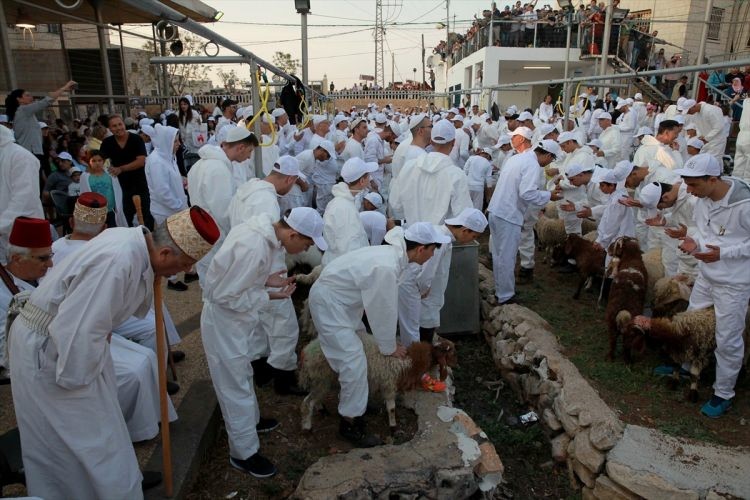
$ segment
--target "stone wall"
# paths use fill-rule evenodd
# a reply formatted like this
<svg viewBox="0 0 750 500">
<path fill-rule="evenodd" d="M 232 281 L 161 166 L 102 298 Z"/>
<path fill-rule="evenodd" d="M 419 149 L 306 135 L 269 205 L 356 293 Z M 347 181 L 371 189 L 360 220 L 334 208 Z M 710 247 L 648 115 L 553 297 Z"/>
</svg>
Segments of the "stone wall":
<svg viewBox="0 0 750 500">
<path fill-rule="evenodd" d="M 549 324 L 535 312 L 518 305 L 495 306 L 493 273 L 480 263 L 479 271 L 482 321 L 482 330 L 498 370 L 518 395 L 536 411 L 550 438 L 553 458 L 557 463 L 566 463 L 574 486 L 582 488 L 583 499 L 680 498 L 720 498 L 716 495 L 732 495 L 742 498 L 750 497 L 750 451 L 716 446 L 701 445 L 668 436 L 657 431 L 623 423 L 568 359 L 564 357 Z"/>
</svg>

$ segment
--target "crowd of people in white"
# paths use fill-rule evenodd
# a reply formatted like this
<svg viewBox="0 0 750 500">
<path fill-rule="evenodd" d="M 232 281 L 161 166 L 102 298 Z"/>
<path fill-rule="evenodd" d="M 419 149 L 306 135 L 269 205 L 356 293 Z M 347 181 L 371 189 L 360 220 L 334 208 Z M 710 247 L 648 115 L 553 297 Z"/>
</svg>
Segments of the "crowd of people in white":
<svg viewBox="0 0 750 500">
<path fill-rule="evenodd" d="M 567 122 L 548 97 L 538 108 L 521 110 L 510 104 L 497 119 L 478 108 L 402 109 L 376 105 L 308 116 L 297 126 L 281 107 L 260 115 L 227 99 L 212 117 L 216 127 L 204 145 L 197 137 L 202 119 L 187 96 L 180 101 L 177 126 L 143 117 L 131 131 L 120 116 L 107 117 L 108 135 L 88 150 L 68 235 L 60 238 L 45 220 L 38 187 L 40 165 L 35 153 L 16 141 L 10 127 L 0 127 L 0 246 L 8 280 L 0 289 L 0 327 L 19 292 L 32 291 L 11 329 L 8 358 L 0 356 L 1 375 L 10 376 L 30 493 L 47 498 L 138 498 L 141 494 L 141 476 L 130 442 L 153 438 L 158 432 L 153 304 L 146 282 L 155 274 L 169 277 L 175 291 L 187 288 L 176 275 L 196 273 L 203 295 L 201 333 L 208 364 L 229 437 L 230 465 L 260 478 L 274 475 L 276 467 L 259 453 L 258 433 L 273 430 L 279 422 L 260 415 L 254 387 L 272 382 L 281 394 L 304 395 L 296 383 L 298 323 L 291 297 L 296 288 L 284 255 L 303 254 L 322 267 L 310 293 L 310 311 L 326 359 L 339 376 L 340 435 L 361 447 L 381 442 L 366 430 L 363 418 L 367 404 L 367 362 L 356 332 L 364 328 L 363 316 L 383 355 L 403 357 L 410 343 L 435 339 L 448 282 L 452 245 L 471 242 L 489 228 L 497 304 L 516 303 L 516 261 L 520 255 L 520 278 L 533 276 L 536 221 L 547 203 L 555 201 L 567 234 L 581 234 L 585 218 L 598 224 L 596 244 L 606 250 L 619 236 L 637 237 L 642 250 L 660 246 L 667 275 L 684 275 L 693 288 L 691 307 L 716 307 L 717 371 L 713 397 L 702 408 L 703 414 L 718 418 L 730 407 L 742 358 L 742 336 L 750 289 L 750 112 L 743 112 L 733 160 L 734 177 L 723 173 L 729 127 L 719 107 L 683 98 L 657 114 L 649 113 L 640 93 L 613 103 L 610 110 L 595 104 L 595 95 L 583 92 L 570 108 Z M 30 134 L 23 107 L 36 105 L 21 93 L 13 127 Z M 137 227 L 133 194 L 141 195 L 146 229 Z M 425 373 L 423 388 L 440 391 L 445 386 Z M 262 155 L 263 177 L 256 177 L 254 155 Z M 170 343 L 180 338 L 166 313 Z M 258 119 L 262 136 L 257 137 L 248 129 Z M 0 331 L 0 353 L 6 352 L 4 331 Z M 70 177 L 68 164 L 58 174 Z"/>
</svg>

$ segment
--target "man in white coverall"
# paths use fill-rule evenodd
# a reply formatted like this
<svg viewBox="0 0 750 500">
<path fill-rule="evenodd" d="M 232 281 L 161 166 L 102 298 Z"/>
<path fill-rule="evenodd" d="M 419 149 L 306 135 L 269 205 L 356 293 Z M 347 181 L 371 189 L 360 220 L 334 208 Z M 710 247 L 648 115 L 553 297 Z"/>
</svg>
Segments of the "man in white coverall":
<svg viewBox="0 0 750 500">
<path fill-rule="evenodd" d="M 713 155 L 721 164 L 725 152 L 728 138 L 728 129 L 725 129 L 725 120 L 722 110 L 717 106 L 704 102 L 697 102 L 692 99 L 687 99 L 677 106 L 678 111 L 684 115 L 691 115 L 694 123 L 701 132 L 699 139 L 703 141 L 704 145 L 701 152 Z"/>
<path fill-rule="evenodd" d="M 261 214 L 233 227 L 220 250 L 211 261 L 203 290 L 203 307 L 201 319 L 202 338 L 210 373 L 224 419 L 229 440 L 230 465 L 255 477 L 262 478 L 273 476 L 277 470 L 273 464 L 259 453 L 258 432 L 267 432 L 279 426 L 277 420 L 261 418 L 253 385 L 252 353 L 254 348 L 251 344 L 259 321 L 259 311 L 268 307 L 269 300 L 290 298 L 295 289 L 294 278 L 273 272 L 276 255 L 283 248 L 290 254 L 302 253 L 315 243 L 323 251 L 326 247 L 322 234 L 323 221 L 315 209 L 299 206 L 277 222 L 267 214 Z M 281 288 L 276 292 L 267 293 L 267 287 Z"/>
<path fill-rule="evenodd" d="M 255 383 L 259 386 L 264 386 L 273 379 L 275 391 L 280 394 L 302 395 L 306 393 L 296 385 L 295 371 L 297 364 L 296 347 L 299 335 L 299 327 L 291 298 L 283 298 L 271 301 L 260 311 L 258 327 L 251 333 L 253 337 L 250 342 L 252 364 Z M 298 162 L 293 156 L 281 156 L 276 162 L 269 166 L 269 174 L 263 179 L 251 179 L 239 187 L 229 206 L 229 215 L 232 228 L 264 213 L 269 215 L 274 222 L 278 221 L 282 215 L 278 200 L 292 189 L 300 174 Z M 287 273 L 284 251 L 280 251 L 275 254 L 271 273 Z M 278 291 L 278 288 L 268 288 L 269 293 Z"/>
<path fill-rule="evenodd" d="M 326 208 L 324 216 L 324 225 L 323 234 L 329 248 L 322 257 L 322 265 L 325 266 L 335 259 L 349 252 L 369 245 L 368 239 L 355 204 L 355 196 L 370 184 L 370 175 L 378 169 L 377 163 L 367 163 L 359 158 L 355 157 L 346 161 L 342 168 L 341 175 L 344 181 L 333 186 L 332 192 L 334 197 Z"/>
<path fill-rule="evenodd" d="M 247 128 L 228 125 L 229 129 L 224 140 L 219 147 L 212 145 L 204 145 L 198 152 L 200 160 L 194 164 L 188 173 L 188 192 L 191 204 L 203 207 L 214 217 L 221 230 L 221 237 L 212 250 L 196 266 L 202 288 L 205 279 L 205 275 L 211 260 L 231 228 L 229 219 L 228 208 L 237 188 L 233 176 L 233 169 L 232 162 L 242 162 L 249 159 L 254 149 L 259 144 L 257 139 Z"/>
<path fill-rule="evenodd" d="M 142 499 L 141 478 L 138 463 L 119 404 L 108 339 L 114 327 L 133 315 L 143 316 L 151 309 L 154 276 L 169 276 L 188 269 L 208 252 L 219 236 L 219 229 L 209 214 L 195 206 L 171 216 L 151 234 L 140 227 L 108 229 L 70 258 L 53 267 L 39 287 L 32 292 L 10 331 L 10 354 L 13 401 L 20 432 L 28 495 L 49 499 Z"/>
<path fill-rule="evenodd" d="M 430 223 L 415 223 L 405 230 L 397 226 L 386 235 L 387 245 L 363 248 L 349 253 L 335 260 L 326 266 L 310 291 L 310 311 L 319 337 L 322 350 L 331 367 L 338 375 L 341 388 L 339 396 L 340 435 L 360 447 L 371 447 L 382 443 L 377 437 L 366 433 L 363 417 L 368 402 L 367 362 L 362 344 L 356 332 L 361 323 L 362 315 L 366 313 L 374 338 L 382 355 L 403 358 L 407 350 L 395 341 L 398 312 L 398 280 L 409 263 L 424 264 L 441 244 L 448 243 L 451 239 L 438 231 Z"/>
</svg>

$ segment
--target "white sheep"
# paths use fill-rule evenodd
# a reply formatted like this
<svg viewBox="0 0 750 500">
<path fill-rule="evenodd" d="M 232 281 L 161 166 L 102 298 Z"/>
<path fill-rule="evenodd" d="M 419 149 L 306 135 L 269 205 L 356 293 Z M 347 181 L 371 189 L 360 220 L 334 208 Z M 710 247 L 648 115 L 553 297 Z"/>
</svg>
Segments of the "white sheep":
<svg viewBox="0 0 750 500">
<path fill-rule="evenodd" d="M 410 345 L 405 360 L 382 355 L 372 335 L 362 332 L 356 333 L 362 342 L 367 360 L 367 374 L 370 397 L 379 396 L 385 401 L 390 428 L 396 427 L 395 404 L 396 393 L 400 391 L 410 390 L 418 386 L 423 374 L 428 372 L 435 364 L 439 365 L 441 381 L 447 377 L 447 367 L 456 366 L 456 353 L 454 344 L 447 340 L 441 339 L 433 345 L 426 342 L 416 342 Z M 310 392 L 301 403 L 302 425 L 303 430 L 311 430 L 313 413 L 328 393 L 339 387 L 337 374 L 331 369 L 322 351 L 319 339 L 315 338 L 303 349 L 300 357 L 299 384 Z"/>
<path fill-rule="evenodd" d="M 548 262 L 553 263 L 552 259 L 553 253 L 556 248 L 562 248 L 566 241 L 567 235 L 565 229 L 564 221 L 560 219 L 554 219 L 547 216 L 546 213 L 542 213 L 535 225 L 539 247 L 545 251 L 545 256 L 542 262 Z"/>
<path fill-rule="evenodd" d="M 660 279 L 664 277 L 665 273 L 661 256 L 662 248 L 652 248 L 643 254 L 642 259 L 648 273 L 648 278 L 646 298 L 646 304 L 650 304 L 653 303 L 654 297 L 654 290 L 656 282 Z"/>
</svg>

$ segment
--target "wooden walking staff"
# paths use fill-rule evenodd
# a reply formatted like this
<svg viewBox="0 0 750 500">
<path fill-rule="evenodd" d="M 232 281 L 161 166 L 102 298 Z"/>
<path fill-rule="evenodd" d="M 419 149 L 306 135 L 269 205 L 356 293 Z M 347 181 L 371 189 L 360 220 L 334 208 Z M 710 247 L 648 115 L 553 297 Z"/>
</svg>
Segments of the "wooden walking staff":
<svg viewBox="0 0 750 500">
<path fill-rule="evenodd" d="M 162 292 L 162 277 L 156 276 L 154 280 L 154 303 L 157 349 L 157 354 L 159 385 L 160 411 L 162 446 L 162 470 L 165 496 L 170 498 L 173 494 L 173 482 L 171 456 L 170 433 L 166 384 L 166 368 L 165 364 L 166 354 L 166 335 L 162 305 L 163 301 Z M 140 198 L 137 194 L 132 197 L 139 223 L 143 226 L 144 222 Z"/>
</svg>

